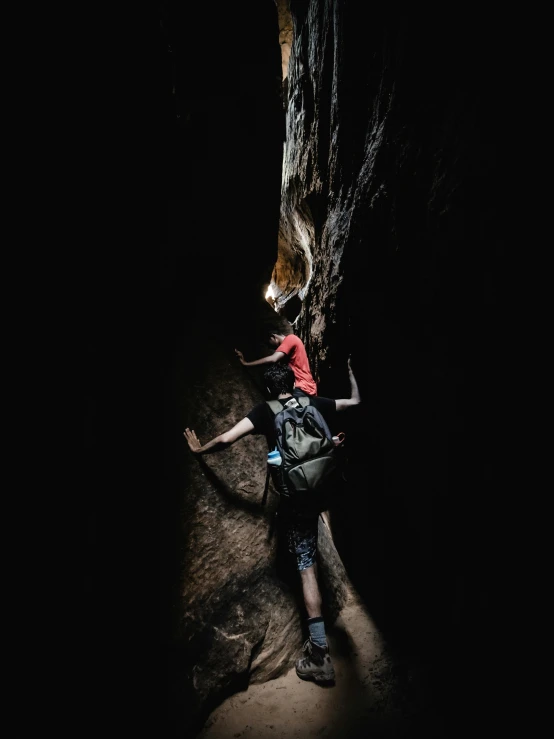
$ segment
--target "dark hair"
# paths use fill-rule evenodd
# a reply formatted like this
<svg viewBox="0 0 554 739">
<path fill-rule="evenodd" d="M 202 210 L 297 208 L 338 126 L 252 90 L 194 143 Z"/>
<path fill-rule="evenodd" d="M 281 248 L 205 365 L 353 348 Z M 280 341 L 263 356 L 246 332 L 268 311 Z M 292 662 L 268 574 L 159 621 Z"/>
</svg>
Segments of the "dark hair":
<svg viewBox="0 0 554 739">
<path fill-rule="evenodd" d="M 277 397 L 279 394 L 292 393 L 294 387 L 295 377 L 293 372 L 289 365 L 281 362 L 277 362 L 270 365 L 264 372 L 264 378 L 267 386 L 272 397 Z"/>
<path fill-rule="evenodd" d="M 279 322 L 278 317 L 265 326 L 262 334 L 264 338 L 264 343 L 268 344 L 270 339 L 274 335 L 282 335 L 287 336 L 294 333 L 294 330 L 289 321 L 281 319 Z"/>
</svg>

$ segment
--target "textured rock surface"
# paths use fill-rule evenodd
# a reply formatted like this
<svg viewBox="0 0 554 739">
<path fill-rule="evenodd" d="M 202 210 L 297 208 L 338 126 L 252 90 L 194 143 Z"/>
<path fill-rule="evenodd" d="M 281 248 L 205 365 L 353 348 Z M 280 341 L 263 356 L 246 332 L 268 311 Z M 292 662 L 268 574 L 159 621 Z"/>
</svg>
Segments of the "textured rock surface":
<svg viewBox="0 0 554 739">
<path fill-rule="evenodd" d="M 432 660 L 448 644 L 459 651 L 459 638 L 474 648 L 486 632 L 472 617 L 476 609 L 484 619 L 496 512 L 494 458 L 502 449 L 497 423 L 501 413 L 497 384 L 503 373 L 497 357 L 502 322 L 497 311 L 506 215 L 502 208 L 510 177 L 498 138 L 510 119 L 508 34 L 497 28 L 497 17 L 452 11 L 440 16 L 420 8 L 373 7 L 368 14 L 362 4 L 332 0 L 290 0 L 294 34 L 290 58 L 278 259 L 273 272 L 279 309 L 290 294 L 303 300 L 295 326 L 306 344 L 320 393 L 337 397 L 348 392 L 342 367 L 351 353 L 365 404 L 362 412 L 343 421 L 349 444 L 348 505 L 335 512 L 341 557 L 374 617 L 396 643 L 425 646 Z M 462 671 L 452 679 L 462 685 Z"/>
<path fill-rule="evenodd" d="M 293 36 L 292 19 L 290 12 L 289 0 L 276 0 L 276 4 L 278 9 L 279 35 L 279 41 L 281 49 L 282 63 L 282 69 L 283 81 L 288 77 L 288 65 L 292 43 Z"/>
<path fill-rule="evenodd" d="M 477 282 L 471 270 L 471 258 L 477 258 L 476 234 L 484 240 L 483 228 L 490 228 L 497 203 L 491 183 L 499 184 L 501 175 L 495 156 L 493 116 L 501 120 L 502 108 L 497 106 L 500 88 L 491 84 L 498 61 L 488 47 L 490 26 L 486 17 L 478 31 L 472 28 L 471 20 L 460 20 L 452 27 L 448 16 L 441 22 L 430 14 L 373 10 L 372 23 L 362 23 L 360 7 L 331 0 L 291 1 L 295 33 L 289 65 L 287 132 L 284 160 L 278 261 L 272 276 L 282 297 L 297 293 L 308 302 L 299 325 L 310 346 L 316 373 L 324 376 L 331 360 L 328 352 L 341 352 L 341 338 L 349 334 L 356 315 L 372 320 L 367 301 L 388 293 L 400 312 L 411 302 L 429 323 L 431 310 L 438 301 L 449 301 L 447 309 L 456 312 L 455 300 L 467 301 L 472 314 L 491 298 L 478 283 L 479 294 L 469 296 L 464 287 Z M 400 282 L 389 286 L 385 281 L 391 269 L 400 275 Z M 409 272 L 417 265 L 419 276 Z"/>
<path fill-rule="evenodd" d="M 235 690 L 249 682 L 262 682 L 277 676 L 290 667 L 303 641 L 302 613 L 294 564 L 282 549 L 275 517 L 278 500 L 271 484 L 265 497 L 267 443 L 260 437 L 246 437 L 224 453 L 206 456 L 200 464 L 195 458 L 186 456 L 182 512 L 181 596 L 177 606 L 179 613 L 177 637 L 186 650 L 187 690 L 189 704 L 201 712 L 226 690 Z M 201 439 L 208 439 L 240 420 L 254 404 L 263 398 L 240 366 L 221 355 L 217 347 L 204 345 L 206 356 L 201 367 L 188 375 L 182 398 L 183 408 Z M 320 531 L 321 560 L 326 602 L 325 616 L 331 622 L 336 618 L 346 597 L 344 568 L 323 526 Z"/>
</svg>

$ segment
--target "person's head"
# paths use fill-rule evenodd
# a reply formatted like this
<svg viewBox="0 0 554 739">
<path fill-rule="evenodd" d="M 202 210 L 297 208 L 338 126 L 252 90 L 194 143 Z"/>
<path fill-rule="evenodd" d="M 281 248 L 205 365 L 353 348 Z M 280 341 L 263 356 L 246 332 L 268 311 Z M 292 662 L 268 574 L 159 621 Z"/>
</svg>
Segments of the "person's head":
<svg viewBox="0 0 554 739">
<path fill-rule="evenodd" d="M 272 397 L 277 397 L 281 394 L 292 394 L 295 384 L 295 377 L 293 372 L 288 364 L 280 362 L 275 362 L 268 367 L 264 373 L 264 377 L 268 391 Z"/>
<path fill-rule="evenodd" d="M 267 342 L 270 347 L 274 349 L 278 347 L 283 341 L 285 337 L 284 334 L 272 331 L 273 332 L 268 333 L 267 338 Z"/>
</svg>

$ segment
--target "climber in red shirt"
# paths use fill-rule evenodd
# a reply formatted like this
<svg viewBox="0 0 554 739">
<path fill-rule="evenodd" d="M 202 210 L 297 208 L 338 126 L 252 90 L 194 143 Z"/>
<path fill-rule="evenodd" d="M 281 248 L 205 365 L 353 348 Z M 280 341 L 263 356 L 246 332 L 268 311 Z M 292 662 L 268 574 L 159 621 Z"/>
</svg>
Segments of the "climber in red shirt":
<svg viewBox="0 0 554 739">
<path fill-rule="evenodd" d="M 305 346 L 299 337 L 292 333 L 288 335 L 271 331 L 268 337 L 268 344 L 275 349 L 273 354 L 249 362 L 245 361 L 244 357 L 241 351 L 234 349 L 243 366 L 256 366 L 283 361 L 287 361 L 293 371 L 295 378 L 295 389 L 311 396 L 317 396 L 317 386 L 311 372 Z"/>
</svg>

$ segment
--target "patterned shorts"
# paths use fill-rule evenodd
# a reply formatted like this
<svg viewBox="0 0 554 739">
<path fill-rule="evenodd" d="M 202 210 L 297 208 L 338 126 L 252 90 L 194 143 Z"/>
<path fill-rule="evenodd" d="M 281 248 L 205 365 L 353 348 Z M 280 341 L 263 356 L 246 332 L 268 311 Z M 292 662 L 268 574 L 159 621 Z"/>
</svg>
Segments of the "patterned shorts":
<svg viewBox="0 0 554 739">
<path fill-rule="evenodd" d="M 296 556 L 298 571 L 301 571 L 315 564 L 317 551 L 318 525 L 318 521 L 319 513 L 307 518 L 292 520 L 287 520 L 287 539 L 288 549 L 291 554 Z"/>
</svg>

